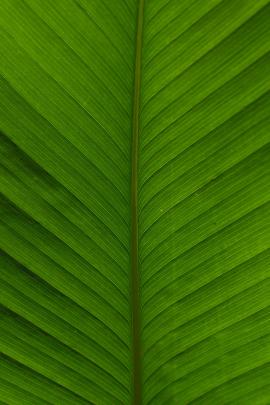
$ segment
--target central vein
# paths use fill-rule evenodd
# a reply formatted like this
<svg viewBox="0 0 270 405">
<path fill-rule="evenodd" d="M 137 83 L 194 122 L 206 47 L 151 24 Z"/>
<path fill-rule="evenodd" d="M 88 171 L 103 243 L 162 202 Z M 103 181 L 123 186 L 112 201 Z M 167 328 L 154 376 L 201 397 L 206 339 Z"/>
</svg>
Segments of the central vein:
<svg viewBox="0 0 270 405">
<path fill-rule="evenodd" d="M 142 361 L 141 340 L 140 313 L 140 281 L 138 259 L 138 154 L 139 132 L 139 115 L 140 103 L 141 81 L 141 66 L 142 44 L 143 24 L 144 0 L 139 0 L 138 10 L 136 43 L 135 66 L 134 89 L 133 109 L 132 128 L 132 157 L 131 180 L 131 267 L 132 289 L 132 327 L 133 349 L 133 386 L 134 404 L 139 405 L 142 401 L 142 380 L 141 365 Z"/>
</svg>

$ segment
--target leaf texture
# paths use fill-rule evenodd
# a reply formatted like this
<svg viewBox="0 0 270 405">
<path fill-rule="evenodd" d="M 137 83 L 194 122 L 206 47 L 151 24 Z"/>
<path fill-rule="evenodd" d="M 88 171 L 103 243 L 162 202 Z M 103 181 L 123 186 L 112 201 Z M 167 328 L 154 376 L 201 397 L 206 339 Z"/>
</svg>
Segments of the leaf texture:
<svg viewBox="0 0 270 405">
<path fill-rule="evenodd" d="M 136 14 L 136 3 L 118 0 L 114 6 L 110 1 L 98 2 L 79 1 L 3 0 L 1 4 L 1 108 L 1 303 L 1 379 L 0 398 L 9 403 L 129 403 L 131 390 L 130 333 L 129 252 L 130 142 Z"/>
<path fill-rule="evenodd" d="M 270 79 L 270 4 L 268 0 L 114 0 L 1 0 L 0 5 L 0 89 L 0 403 L 9 404 L 187 404 L 268 404 L 270 400 L 270 244 L 269 185 Z M 138 296 L 133 299 L 135 281 Z M 133 382 L 140 385 L 138 396 Z"/>
<path fill-rule="evenodd" d="M 270 46 L 269 16 L 270 8 L 266 1 L 172 1 L 146 2 L 143 44 L 141 122 L 139 161 L 139 224 L 141 276 L 143 366 L 143 396 L 146 404 L 195 404 L 254 403 L 250 398 L 257 391 L 258 404 L 268 404 L 270 392 L 268 364 L 270 339 L 269 306 L 270 289 L 269 278 L 269 137 L 269 81 L 266 77 Z M 260 398 L 260 389 L 265 385 L 265 393 Z"/>
</svg>

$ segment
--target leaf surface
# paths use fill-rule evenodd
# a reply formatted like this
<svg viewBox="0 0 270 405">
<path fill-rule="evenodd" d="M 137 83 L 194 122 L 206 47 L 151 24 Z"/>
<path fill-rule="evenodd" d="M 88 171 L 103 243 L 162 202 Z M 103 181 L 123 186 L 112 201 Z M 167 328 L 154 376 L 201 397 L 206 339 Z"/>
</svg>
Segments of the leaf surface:
<svg viewBox="0 0 270 405">
<path fill-rule="evenodd" d="M 0 236 L 0 402 L 11 404 L 228 404 L 268 404 L 270 399 L 270 320 L 269 180 L 270 82 L 268 73 L 270 61 L 270 4 L 268 0 L 215 0 L 200 2 L 193 0 L 118 0 L 114 1 L 60 0 L 2 0 L 0 6 L 0 89 Z"/>
</svg>

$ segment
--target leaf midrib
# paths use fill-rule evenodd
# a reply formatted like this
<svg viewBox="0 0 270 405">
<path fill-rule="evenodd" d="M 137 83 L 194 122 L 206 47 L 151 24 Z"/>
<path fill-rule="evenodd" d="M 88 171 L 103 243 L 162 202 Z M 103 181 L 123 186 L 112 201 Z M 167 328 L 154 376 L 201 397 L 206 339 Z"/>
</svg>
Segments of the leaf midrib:
<svg viewBox="0 0 270 405">
<path fill-rule="evenodd" d="M 142 50 L 143 28 L 144 0 L 138 0 L 137 29 L 136 37 L 135 54 L 134 84 L 133 103 L 132 130 L 131 159 L 131 284 L 132 306 L 132 358 L 133 368 L 132 372 L 133 396 L 133 403 L 137 405 L 141 404 L 142 400 L 141 355 L 140 320 L 140 283 L 138 259 L 138 156 L 139 134 L 139 115 L 140 105 L 141 83 L 141 68 Z"/>
</svg>

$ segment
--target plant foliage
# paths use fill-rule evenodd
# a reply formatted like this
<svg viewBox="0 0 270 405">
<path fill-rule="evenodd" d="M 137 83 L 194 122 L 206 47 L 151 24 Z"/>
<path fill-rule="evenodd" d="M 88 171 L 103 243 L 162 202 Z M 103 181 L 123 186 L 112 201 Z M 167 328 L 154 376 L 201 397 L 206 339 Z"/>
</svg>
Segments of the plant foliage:
<svg viewBox="0 0 270 405">
<path fill-rule="evenodd" d="M 131 404 L 270 404 L 270 300 L 269 163 L 270 101 L 269 91 L 270 39 L 270 4 L 268 0 L 0 0 L 0 90 L 0 215 L 0 402 L 8 404 Z"/>
</svg>

